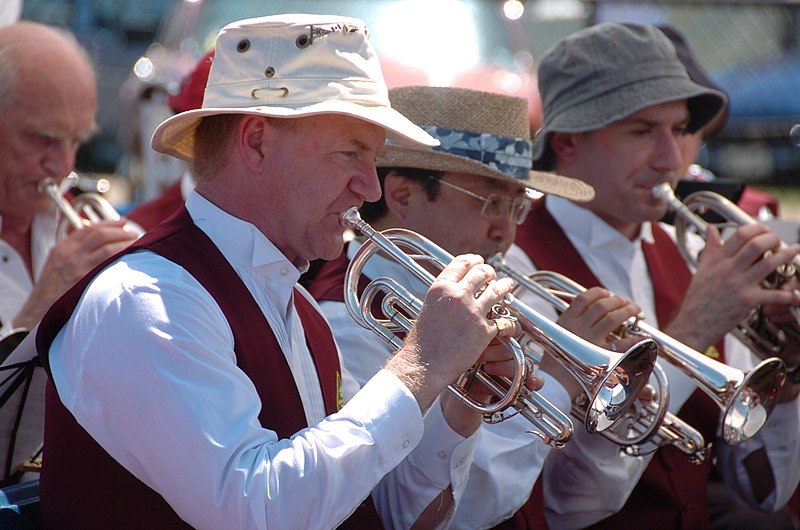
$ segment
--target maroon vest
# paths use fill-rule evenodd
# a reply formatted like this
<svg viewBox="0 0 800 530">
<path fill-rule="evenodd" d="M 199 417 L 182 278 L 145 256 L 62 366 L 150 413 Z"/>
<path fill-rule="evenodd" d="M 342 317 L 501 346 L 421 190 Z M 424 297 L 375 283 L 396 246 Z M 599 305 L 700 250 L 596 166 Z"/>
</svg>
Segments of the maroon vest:
<svg viewBox="0 0 800 530">
<path fill-rule="evenodd" d="M 344 281 L 345 273 L 350 262 L 347 257 L 347 248 L 337 259 L 325 263 L 320 269 L 314 280 L 308 288 L 312 296 L 319 301 L 327 301 L 344 302 Z M 494 527 L 495 529 L 512 530 L 523 530 L 527 529 L 546 530 L 547 526 L 543 511 L 543 492 L 541 480 L 537 480 L 529 501 L 508 520 Z M 362 275 L 358 283 L 359 295 L 370 281 L 366 276 Z M 372 309 L 374 315 L 379 315 L 379 301 L 376 296 Z"/>
<path fill-rule="evenodd" d="M 621 511 L 597 524 L 592 528 L 671 528 L 696 529 L 710 528 L 707 500 L 707 483 L 712 469 L 711 456 L 701 465 L 691 464 L 685 454 L 670 445 L 658 450 Z M 568 276 L 588 288 L 601 284 L 582 259 L 561 228 L 546 209 L 544 200 L 538 200 L 534 205 L 529 216 L 517 233 L 516 242 L 528 255 L 540 270 L 552 270 Z M 691 274 L 671 238 L 659 225 L 653 224 L 654 244 L 643 244 L 643 251 L 653 285 L 657 317 L 662 326 L 671 320 L 691 280 Z M 698 388 L 677 413 L 681 418 L 700 431 L 708 442 L 716 442 L 716 429 L 719 418 L 719 407 Z M 724 357 L 721 340 L 717 345 L 722 361 Z"/>
<path fill-rule="evenodd" d="M 137 479 L 114 460 L 79 425 L 60 401 L 52 382 L 47 382 L 44 442 L 48 458 L 40 477 L 40 493 L 43 519 L 46 526 L 54 528 L 188 528 L 161 496 Z M 307 426 L 301 400 L 289 367 L 272 331 L 254 299 L 219 250 L 192 221 L 185 208 L 181 207 L 175 215 L 148 233 L 124 252 L 147 248 L 182 266 L 209 291 L 222 310 L 233 331 L 237 364 L 251 379 L 263 404 L 281 404 L 262 407 L 259 417 L 261 425 L 276 431 L 280 438 L 287 438 Z M 323 318 L 302 294 L 295 292 L 294 303 L 302 322 L 320 383 L 326 414 L 338 411 L 340 380 L 340 370 L 333 337 Z M 69 318 L 86 286 L 105 264 L 101 264 L 55 303 L 41 323 L 37 337 L 37 347 L 44 365 L 49 372 L 49 348 L 55 336 Z M 366 519 L 373 527 L 381 527 L 369 497 Z M 274 355 L 263 355 L 266 350 Z"/>
</svg>

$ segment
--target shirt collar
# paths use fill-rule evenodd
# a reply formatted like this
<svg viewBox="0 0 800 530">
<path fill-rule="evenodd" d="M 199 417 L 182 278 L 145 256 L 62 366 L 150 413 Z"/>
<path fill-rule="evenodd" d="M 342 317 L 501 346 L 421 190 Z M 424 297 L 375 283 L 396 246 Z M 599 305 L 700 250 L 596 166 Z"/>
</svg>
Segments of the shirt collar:
<svg viewBox="0 0 800 530">
<path fill-rule="evenodd" d="M 258 270 L 265 275 L 293 285 L 298 281 L 300 274 L 308 269 L 308 262 L 303 262 L 299 268 L 287 259 L 267 237 L 251 223 L 231 215 L 210 202 L 194 190 L 186 201 L 186 207 L 195 223 L 214 243 L 231 262 L 235 262 L 254 270 Z"/>
<path fill-rule="evenodd" d="M 593 212 L 570 201 L 556 196 L 547 196 L 547 208 L 559 225 L 570 227 L 570 236 L 582 241 L 589 247 L 600 247 L 625 237 Z M 639 237 L 631 243 L 637 244 L 641 241 L 653 243 L 652 226 L 650 222 L 644 222 L 641 227 Z"/>
</svg>

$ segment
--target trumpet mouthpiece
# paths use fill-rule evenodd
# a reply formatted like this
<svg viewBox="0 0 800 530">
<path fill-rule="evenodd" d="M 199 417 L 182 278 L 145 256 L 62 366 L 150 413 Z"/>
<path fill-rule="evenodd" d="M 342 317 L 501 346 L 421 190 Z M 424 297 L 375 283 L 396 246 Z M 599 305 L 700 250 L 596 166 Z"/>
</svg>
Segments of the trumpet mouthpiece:
<svg viewBox="0 0 800 530">
<path fill-rule="evenodd" d="M 348 228 L 358 228 L 359 224 L 363 222 L 357 207 L 353 206 L 340 213 L 339 216 L 340 223 L 343 227 Z"/>
<path fill-rule="evenodd" d="M 655 186 L 651 190 L 652 195 L 657 199 L 663 202 L 670 203 L 675 197 L 674 192 L 672 188 L 668 182 L 664 182 Z"/>
</svg>

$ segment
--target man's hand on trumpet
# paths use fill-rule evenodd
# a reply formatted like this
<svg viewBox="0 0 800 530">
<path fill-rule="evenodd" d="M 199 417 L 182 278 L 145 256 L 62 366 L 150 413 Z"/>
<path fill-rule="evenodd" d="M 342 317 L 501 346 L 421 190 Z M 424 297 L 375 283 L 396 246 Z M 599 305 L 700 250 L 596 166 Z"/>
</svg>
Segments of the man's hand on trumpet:
<svg viewBox="0 0 800 530">
<path fill-rule="evenodd" d="M 623 323 L 641 313 L 641 306 L 635 304 L 623 297 L 615 295 L 603 288 L 593 287 L 576 297 L 565 311 L 559 317 L 556 323 L 588 341 L 605 348 L 609 348 L 611 342 L 618 341 L 618 337 L 612 337 L 612 333 L 619 331 Z"/>
<path fill-rule="evenodd" d="M 783 264 L 792 261 L 800 252 L 800 245 L 787 245 L 782 247 L 780 238 L 765 226 L 758 224 L 747 224 L 741 226 L 723 242 L 716 227 L 709 225 L 706 245 L 700 257 L 698 268 L 675 316 L 664 331 L 698 351 L 704 351 L 736 326 L 756 306 L 782 306 L 786 308 L 800 304 L 800 296 L 791 290 L 774 289 L 765 287 L 763 281 Z"/>
<path fill-rule="evenodd" d="M 497 336 L 498 328 L 494 322 L 487 318 L 493 306 L 512 290 L 511 280 L 496 280 L 495 269 L 485 264 L 480 256 L 470 254 L 457 257 L 440 273 L 427 292 L 422 309 L 413 328 L 407 335 L 403 346 L 385 366 L 402 379 L 415 395 L 423 412 L 431 404 L 440 391 L 473 365 L 492 340 Z"/>
<path fill-rule="evenodd" d="M 622 338 L 616 335 L 627 320 L 640 314 L 642 310 L 640 306 L 601 287 L 593 287 L 576 296 L 567 308 L 556 321 L 559 325 L 591 343 L 604 348 L 623 352 L 642 339 L 634 337 Z M 542 360 L 541 369 L 557 378 L 573 400 L 583 394 L 583 389 L 579 386 L 574 377 L 549 355 L 545 353 Z"/>
<path fill-rule="evenodd" d="M 114 221 L 102 221 L 71 232 L 51 249 L 44 265 L 25 304 L 14 320 L 13 327 L 30 329 L 38 323 L 52 303 L 54 302 L 76 282 L 97 265 L 107 258 L 115 254 L 129 245 L 138 238 L 139 234 L 125 227 L 126 221 L 122 219 Z"/>
</svg>

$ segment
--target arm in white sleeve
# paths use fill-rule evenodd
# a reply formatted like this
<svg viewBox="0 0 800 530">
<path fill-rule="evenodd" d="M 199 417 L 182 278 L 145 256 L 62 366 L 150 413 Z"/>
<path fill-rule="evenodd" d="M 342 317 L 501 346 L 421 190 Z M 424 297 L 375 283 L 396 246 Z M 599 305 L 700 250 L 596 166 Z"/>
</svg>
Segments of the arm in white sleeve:
<svg viewBox="0 0 800 530">
<path fill-rule="evenodd" d="M 423 439 L 407 458 L 383 479 L 379 485 L 373 492 L 373 498 L 386 528 L 399 529 L 409 529 L 428 506 L 439 494 L 450 486 L 452 490 L 454 501 L 454 508 L 458 506 L 467 482 L 468 475 L 478 437 L 477 433 L 465 439 L 449 427 L 443 415 L 438 399 L 425 415 Z M 440 524 L 440 528 L 447 528 L 455 510 L 451 510 Z"/>
<path fill-rule="evenodd" d="M 739 446 L 731 447 L 721 442 L 717 444 L 717 467 L 729 489 L 737 501 L 763 510 L 775 511 L 783 507 L 794 492 L 800 480 L 800 399 L 788 403 L 778 404 L 765 424 L 754 437 Z M 726 363 L 741 369 L 749 370 L 759 361 L 739 341 L 729 335 L 725 340 Z"/>
<path fill-rule="evenodd" d="M 774 511 L 781 509 L 793 494 L 800 480 L 800 423 L 800 407 L 796 401 L 777 405 L 767 422 L 754 437 L 738 446 L 730 446 L 721 442 L 717 446 L 717 466 L 727 486 L 737 501 L 763 510 Z"/>
<path fill-rule="evenodd" d="M 418 404 L 406 387 L 389 372 L 380 372 L 341 411 L 287 439 L 279 439 L 275 432 L 261 427 L 257 418 L 262 406 L 280 406 L 261 402 L 250 379 L 236 366 L 231 330 L 218 306 L 194 279 L 175 266 L 171 274 L 156 281 L 143 273 L 130 270 L 114 279 L 102 273 L 96 278 L 76 312 L 54 342 L 50 352 L 53 379 L 63 403 L 101 446 L 125 468 L 161 495 L 184 520 L 198 528 L 334 528 L 374 489 L 380 479 L 408 455 L 422 437 L 423 424 Z M 118 278 L 133 278 L 124 283 Z"/>
<path fill-rule="evenodd" d="M 373 493 L 376 506 L 387 528 L 409 528 L 429 504 L 448 486 L 452 486 L 453 496 L 457 504 L 467 483 L 467 477 L 478 434 L 465 439 L 450 428 L 442 413 L 438 399 L 425 414 L 423 439 L 411 454 L 391 473 L 385 478 Z M 357 380 L 367 380 L 386 363 L 393 353 L 390 345 L 372 331 L 362 327 L 354 321 L 347 311 L 344 303 L 323 300 L 319 305 L 334 334 L 343 362 L 343 374 L 350 373 Z"/>
<path fill-rule="evenodd" d="M 467 485 L 451 525 L 453 529 L 471 530 L 492 527 L 511 517 L 528 499 L 534 484 L 541 472 L 545 460 L 551 451 L 551 447 L 529 431 L 536 429 L 527 419 L 518 415 L 497 424 L 484 424 L 480 430 L 480 434 Z M 542 374 L 545 379 L 545 385 L 538 393 L 562 411 L 569 411 L 569 396 L 560 384 L 546 374 Z"/>
</svg>

